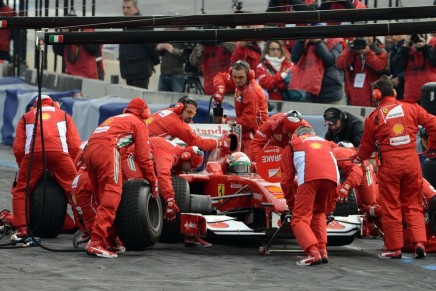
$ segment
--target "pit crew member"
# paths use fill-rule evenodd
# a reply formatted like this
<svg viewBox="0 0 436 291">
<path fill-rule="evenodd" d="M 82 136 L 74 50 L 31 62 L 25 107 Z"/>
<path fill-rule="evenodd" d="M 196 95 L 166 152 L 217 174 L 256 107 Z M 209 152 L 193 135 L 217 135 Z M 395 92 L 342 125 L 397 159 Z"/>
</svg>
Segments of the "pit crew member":
<svg viewBox="0 0 436 291">
<path fill-rule="evenodd" d="M 60 109 L 58 105 L 48 95 L 41 95 L 41 103 L 42 119 L 36 108 L 38 100 L 36 99 L 33 108 L 21 117 L 16 128 L 13 150 L 15 158 L 20 170 L 17 179 L 16 185 L 13 190 L 13 211 L 14 215 L 13 224 L 17 230 L 11 237 L 11 242 L 17 242 L 28 236 L 25 213 L 25 198 L 28 170 L 31 162 L 32 164 L 32 173 L 29 179 L 29 192 L 33 191 L 44 171 L 43 158 L 43 150 L 41 140 L 43 136 L 45 155 L 47 169 L 51 172 L 60 186 L 64 189 L 68 201 L 70 199 L 71 183 L 76 174 L 76 169 L 73 161 L 80 151 L 80 139 L 77 128 L 72 119 L 66 112 Z M 38 117 L 38 124 L 35 131 L 35 121 Z M 43 133 L 40 132 L 42 127 Z"/>
<path fill-rule="evenodd" d="M 84 159 L 87 166 L 89 178 L 93 186 L 93 192 L 98 195 L 99 203 L 96 211 L 96 215 L 91 234 L 91 239 L 86 248 L 86 252 L 91 255 L 107 258 L 113 258 L 118 257 L 116 253 L 109 250 L 113 245 L 115 237 L 114 225 L 113 224 L 122 193 L 122 180 L 121 157 L 129 145 L 136 144 L 135 157 L 138 162 L 139 167 L 144 178 L 150 182 L 154 197 L 157 197 L 157 179 L 155 175 L 153 163 L 150 157 L 148 129 L 144 121 L 149 115 L 149 109 L 145 101 L 140 98 L 133 98 L 128 104 L 123 113 L 107 119 L 92 133 L 88 141 L 88 144 L 84 152 Z"/>
<path fill-rule="evenodd" d="M 166 205 L 164 216 L 165 221 L 172 223 L 176 220 L 176 215 L 179 211 L 179 210 L 174 197 L 174 191 L 171 176 L 173 172 L 187 172 L 197 169 L 203 163 L 204 157 L 203 151 L 201 151 L 197 146 L 183 147 L 173 142 L 160 137 L 150 137 L 150 152 L 154 161 L 156 171 L 159 185 L 159 190 Z M 138 170 L 138 165 L 135 160 L 134 149 L 133 145 L 122 157 L 122 166 L 124 179 L 141 178 L 140 172 Z"/>
<path fill-rule="evenodd" d="M 169 139 L 178 138 L 190 146 L 196 146 L 205 151 L 208 151 L 219 148 L 228 148 L 230 145 L 230 139 L 227 137 L 223 137 L 218 140 L 214 139 L 207 139 L 199 137 L 191 128 L 188 124 L 192 122 L 197 110 L 197 102 L 190 97 L 186 96 L 180 98 L 177 104 L 172 108 L 167 108 L 156 112 L 147 119 L 146 122 L 148 126 L 151 137 L 161 137 Z"/>
<path fill-rule="evenodd" d="M 281 184 L 286 201 L 289 209 L 292 213 L 291 225 L 295 236 L 303 251 L 307 254 L 306 258 L 296 262 L 297 266 L 304 266 L 315 265 L 323 263 L 328 263 L 328 256 L 326 247 L 327 241 L 326 216 L 326 206 L 330 196 L 333 196 L 339 181 L 339 173 L 333 153 L 334 142 L 333 143 L 315 135 L 313 128 L 306 126 L 302 126 L 297 129 L 294 134 L 292 139 L 284 150 L 281 161 L 281 169 L 282 177 Z M 298 190 L 294 190 L 294 179 L 297 175 Z"/>
<path fill-rule="evenodd" d="M 264 123 L 268 118 L 267 100 L 263 90 L 255 79 L 255 72 L 251 70 L 249 65 L 246 61 L 239 60 L 233 64 L 228 72 L 222 72 L 217 74 L 214 78 L 214 86 L 216 91 L 213 96 L 216 104 L 221 104 L 226 93 L 235 91 L 234 96 L 236 119 L 236 123 L 242 125 L 242 143 L 241 150 L 250 157 L 251 143 L 253 137 L 260 125 Z"/>
<path fill-rule="evenodd" d="M 272 116 L 258 128 L 251 143 L 251 160 L 256 162 L 258 154 L 264 147 L 269 146 L 277 146 L 284 148 L 288 143 L 290 138 L 296 129 L 301 126 L 310 126 L 310 124 L 302 118 L 300 112 L 292 110 L 286 113 L 278 113 Z"/>
<path fill-rule="evenodd" d="M 399 101 L 395 97 L 395 91 L 391 79 L 384 75 L 372 85 L 372 95 L 379 106 L 364 120 L 364 132 L 357 155 L 353 156 L 353 161 L 358 162 L 370 158 L 373 152 L 377 150 L 378 165 L 378 181 L 382 214 L 382 222 L 385 234 L 384 239 L 386 251 L 380 254 L 380 258 L 400 259 L 402 255 L 401 249 L 403 245 L 403 218 L 410 228 L 410 235 L 415 251 L 415 258 L 422 258 L 426 256 L 425 248 L 426 236 L 421 199 L 422 187 L 422 174 L 418 156 L 416 152 L 416 137 L 418 130 L 418 125 L 424 126 L 429 133 L 429 156 L 434 155 L 436 145 L 435 141 L 436 135 L 436 117 L 430 114 L 417 104 Z"/>
<path fill-rule="evenodd" d="M 349 192 L 353 189 L 357 190 L 355 192 L 359 209 L 362 209 L 363 205 L 367 207 L 378 207 L 378 190 L 375 173 L 371 164 L 366 159 L 359 164 L 354 163 L 348 158 L 358 152 L 350 142 L 342 141 L 333 150 L 341 176 L 345 180 L 338 187 L 335 196 L 331 197 L 330 202 L 328 206 L 327 213 L 332 214 L 335 208 L 336 202 L 341 203 L 348 202 L 348 198 Z"/>
</svg>

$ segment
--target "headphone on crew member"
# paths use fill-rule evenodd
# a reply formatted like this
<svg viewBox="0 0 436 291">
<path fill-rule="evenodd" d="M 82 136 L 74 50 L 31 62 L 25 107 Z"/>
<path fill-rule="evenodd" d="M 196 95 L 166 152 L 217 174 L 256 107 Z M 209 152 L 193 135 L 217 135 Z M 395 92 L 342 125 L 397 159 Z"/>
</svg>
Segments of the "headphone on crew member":
<svg viewBox="0 0 436 291">
<path fill-rule="evenodd" d="M 346 120 L 348 118 L 346 113 L 345 112 L 340 110 L 337 108 L 332 107 L 327 109 L 326 108 L 324 115 L 324 119 L 328 118 L 327 116 L 326 118 L 326 113 L 330 111 L 336 113 L 340 114 L 339 115 L 339 120 L 342 122 Z"/>
<path fill-rule="evenodd" d="M 239 60 L 234 63 L 233 63 L 229 69 L 229 73 L 232 74 L 232 70 L 235 68 L 243 67 L 247 75 L 247 79 L 250 80 L 255 79 L 255 74 L 254 70 L 251 69 L 250 66 L 246 61 L 243 60 Z"/>
<path fill-rule="evenodd" d="M 303 119 L 301 113 L 295 110 L 293 110 L 288 112 L 283 115 L 283 118 L 287 118 L 291 121 L 296 122 L 301 121 Z M 299 120 L 296 120 L 297 119 Z"/>
<path fill-rule="evenodd" d="M 392 94 L 390 94 L 386 92 L 382 92 L 382 90 L 380 90 L 378 83 L 381 80 L 377 80 L 371 85 L 372 89 L 372 95 L 373 99 L 377 101 L 381 100 L 384 96 L 389 96 Z M 393 89 L 392 96 L 395 98 L 397 97 L 397 93 L 395 89 Z"/>
<path fill-rule="evenodd" d="M 184 97 L 180 98 L 173 108 L 174 112 L 179 115 L 180 114 L 183 112 L 186 107 L 188 102 L 191 101 L 195 101 L 194 99 L 188 96 L 182 96 Z"/>
<path fill-rule="evenodd" d="M 382 91 L 380 89 L 376 88 L 372 90 L 372 96 L 376 101 L 377 99 L 377 101 L 382 99 L 383 95 Z M 393 91 L 393 97 L 395 98 L 397 97 L 397 93 L 395 89 Z"/>
</svg>

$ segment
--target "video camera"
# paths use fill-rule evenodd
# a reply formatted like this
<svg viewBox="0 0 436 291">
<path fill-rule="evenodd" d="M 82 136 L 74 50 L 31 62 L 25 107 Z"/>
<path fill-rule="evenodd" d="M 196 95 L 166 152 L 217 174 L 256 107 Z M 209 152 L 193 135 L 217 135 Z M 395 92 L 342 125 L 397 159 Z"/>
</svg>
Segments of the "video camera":
<svg viewBox="0 0 436 291">
<path fill-rule="evenodd" d="M 198 66 L 195 66 L 190 63 L 189 58 L 193 51 L 196 45 L 196 43 L 194 42 L 187 42 L 183 44 L 185 46 L 182 53 L 182 57 L 184 61 L 184 67 L 185 73 L 194 75 L 199 76 L 201 75 L 201 72 Z"/>
<path fill-rule="evenodd" d="M 350 48 L 354 50 L 358 50 L 365 49 L 367 45 L 367 42 L 365 38 L 359 37 L 360 38 L 356 38 L 353 42 L 350 43 Z"/>
</svg>

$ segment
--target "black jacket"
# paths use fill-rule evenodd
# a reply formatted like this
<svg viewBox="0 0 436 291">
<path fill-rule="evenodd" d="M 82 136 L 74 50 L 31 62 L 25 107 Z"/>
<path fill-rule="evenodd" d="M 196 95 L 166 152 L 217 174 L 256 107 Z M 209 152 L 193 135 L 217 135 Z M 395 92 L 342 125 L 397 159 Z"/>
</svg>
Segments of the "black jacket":
<svg viewBox="0 0 436 291">
<path fill-rule="evenodd" d="M 337 143 L 341 141 L 346 141 L 351 142 L 357 149 L 360 145 L 363 132 L 363 122 L 360 118 L 353 115 L 347 112 L 344 112 L 346 117 L 342 122 L 343 125 L 341 131 L 335 135 L 329 128 L 325 135 L 325 139 Z"/>
<path fill-rule="evenodd" d="M 147 44 L 120 44 L 119 49 L 119 53 L 120 71 L 122 78 L 127 80 L 148 79 L 152 74 L 154 65 L 160 64 L 160 60 L 159 56 L 155 50 L 155 44 Z M 138 12 L 136 15 L 140 15 Z"/>
</svg>

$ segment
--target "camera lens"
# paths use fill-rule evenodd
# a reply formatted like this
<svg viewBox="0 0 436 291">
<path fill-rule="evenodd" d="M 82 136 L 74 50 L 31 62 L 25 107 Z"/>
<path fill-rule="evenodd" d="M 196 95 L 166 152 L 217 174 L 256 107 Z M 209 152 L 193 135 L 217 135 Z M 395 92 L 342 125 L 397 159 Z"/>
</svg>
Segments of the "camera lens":
<svg viewBox="0 0 436 291">
<path fill-rule="evenodd" d="M 416 43 L 420 42 L 420 36 L 417 34 L 413 34 L 411 37 L 411 41 L 412 43 Z"/>
</svg>

